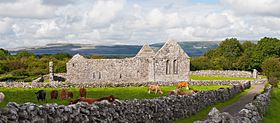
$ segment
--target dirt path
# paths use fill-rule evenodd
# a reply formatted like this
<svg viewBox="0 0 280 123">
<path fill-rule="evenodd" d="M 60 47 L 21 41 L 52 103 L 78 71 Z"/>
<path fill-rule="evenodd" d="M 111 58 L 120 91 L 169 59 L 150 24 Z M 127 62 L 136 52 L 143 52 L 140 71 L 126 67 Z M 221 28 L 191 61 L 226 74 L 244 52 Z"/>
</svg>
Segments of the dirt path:
<svg viewBox="0 0 280 123">
<path fill-rule="evenodd" d="M 261 93 L 261 92 L 264 88 L 264 84 L 255 84 L 257 85 L 252 85 L 253 88 L 246 94 L 243 96 L 237 101 L 230 105 L 224 107 L 219 111 L 224 112 L 228 112 L 232 115 L 233 115 L 237 114 L 240 110 L 244 108 L 244 106 L 252 101 L 255 95 Z"/>
</svg>

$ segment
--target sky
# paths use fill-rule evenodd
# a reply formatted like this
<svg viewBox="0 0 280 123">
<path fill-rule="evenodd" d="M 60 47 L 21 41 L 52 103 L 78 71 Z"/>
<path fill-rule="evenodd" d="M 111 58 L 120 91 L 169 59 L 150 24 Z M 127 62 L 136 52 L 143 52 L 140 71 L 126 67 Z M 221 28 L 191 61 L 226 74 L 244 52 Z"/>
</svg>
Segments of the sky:
<svg viewBox="0 0 280 123">
<path fill-rule="evenodd" d="M 280 0 L 0 0 L 0 48 L 12 48 L 21 47 L 42 46 L 51 43 L 77 43 L 99 45 L 132 44 L 139 44 L 164 42 L 169 39 L 174 39 L 178 41 L 220 41 L 226 38 L 234 37 L 240 40 L 258 40 L 263 37 L 271 37 L 280 38 Z"/>
</svg>

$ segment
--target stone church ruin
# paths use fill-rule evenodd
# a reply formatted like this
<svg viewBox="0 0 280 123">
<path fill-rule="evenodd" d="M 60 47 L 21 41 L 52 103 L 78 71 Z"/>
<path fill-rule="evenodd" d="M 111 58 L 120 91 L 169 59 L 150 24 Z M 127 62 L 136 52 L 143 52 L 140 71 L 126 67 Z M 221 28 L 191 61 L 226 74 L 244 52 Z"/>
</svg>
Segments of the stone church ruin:
<svg viewBox="0 0 280 123">
<path fill-rule="evenodd" d="M 135 57 L 122 59 L 88 59 L 78 54 L 72 57 L 72 58 L 67 64 L 67 82 L 74 83 L 88 83 L 93 82 L 100 83 L 104 82 L 109 83 L 126 82 L 130 83 L 137 82 L 172 82 L 187 81 L 191 78 L 189 77 L 190 69 L 190 58 L 184 51 L 177 42 L 173 40 L 168 40 L 156 53 L 148 44 L 144 45 Z"/>
</svg>

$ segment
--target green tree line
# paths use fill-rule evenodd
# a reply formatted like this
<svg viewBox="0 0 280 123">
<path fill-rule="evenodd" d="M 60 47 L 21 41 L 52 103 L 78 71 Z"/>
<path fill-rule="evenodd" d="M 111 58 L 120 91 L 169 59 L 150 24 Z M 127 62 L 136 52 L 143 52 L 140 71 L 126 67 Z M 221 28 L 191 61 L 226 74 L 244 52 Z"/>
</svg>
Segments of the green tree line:
<svg viewBox="0 0 280 123">
<path fill-rule="evenodd" d="M 67 54 L 54 54 L 38 55 L 25 51 L 20 52 L 15 55 L 11 55 L 7 50 L 1 49 L 0 50 L 0 81 L 25 81 L 29 82 L 38 77 L 42 75 L 48 74 L 49 68 L 48 69 L 49 61 L 53 61 L 54 63 L 54 72 L 59 73 L 66 72 L 66 63 L 71 57 L 71 55 Z"/>
<path fill-rule="evenodd" d="M 261 39 L 256 43 L 250 41 L 246 41 L 242 43 L 236 38 L 228 38 L 221 42 L 217 48 L 207 51 L 203 56 L 191 58 L 191 70 L 205 70 L 209 69 L 220 70 L 240 70 L 251 71 L 255 69 L 264 73 L 269 79 L 271 81 L 277 82 L 280 78 L 280 39 L 274 38 L 265 37 Z"/>
</svg>

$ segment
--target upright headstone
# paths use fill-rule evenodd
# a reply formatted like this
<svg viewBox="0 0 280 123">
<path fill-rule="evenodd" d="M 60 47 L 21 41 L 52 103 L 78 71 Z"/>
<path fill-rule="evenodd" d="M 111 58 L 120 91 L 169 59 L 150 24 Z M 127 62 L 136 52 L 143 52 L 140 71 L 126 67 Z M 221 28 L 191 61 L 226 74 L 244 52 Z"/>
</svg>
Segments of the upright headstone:
<svg viewBox="0 0 280 123">
<path fill-rule="evenodd" d="M 258 71 L 255 69 L 253 69 L 253 78 L 257 79 L 258 77 Z"/>
<path fill-rule="evenodd" d="M 53 61 L 49 62 L 49 73 L 50 73 L 49 77 L 49 81 L 52 82 L 54 81 L 54 77 L 53 66 L 53 62 L 51 62 Z"/>
</svg>

